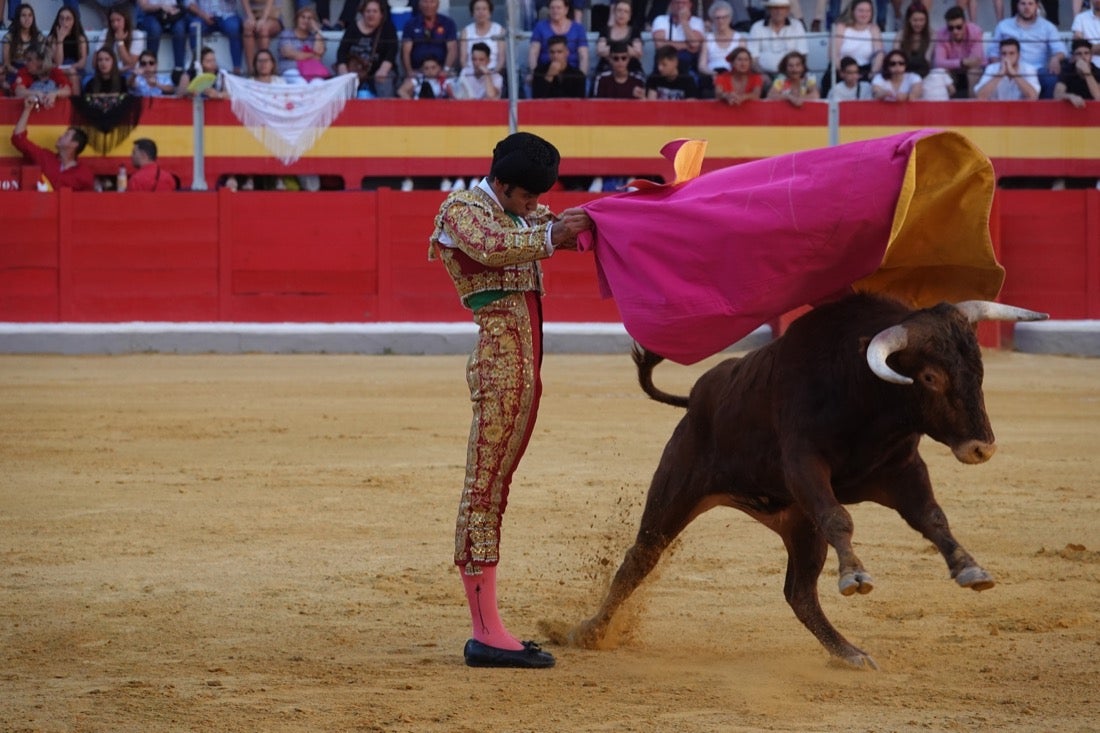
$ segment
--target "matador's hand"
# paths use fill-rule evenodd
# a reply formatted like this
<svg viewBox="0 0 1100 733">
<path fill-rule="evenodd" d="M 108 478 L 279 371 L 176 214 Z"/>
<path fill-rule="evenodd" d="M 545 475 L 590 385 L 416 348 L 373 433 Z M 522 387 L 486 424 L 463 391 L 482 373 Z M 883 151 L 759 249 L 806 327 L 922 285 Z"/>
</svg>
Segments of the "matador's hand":
<svg viewBox="0 0 1100 733">
<path fill-rule="evenodd" d="M 551 241 L 555 248 L 576 249 L 576 237 L 580 232 L 590 230 L 594 224 L 583 208 L 571 208 L 563 211 L 558 220 L 553 223 L 551 230 Z"/>
</svg>

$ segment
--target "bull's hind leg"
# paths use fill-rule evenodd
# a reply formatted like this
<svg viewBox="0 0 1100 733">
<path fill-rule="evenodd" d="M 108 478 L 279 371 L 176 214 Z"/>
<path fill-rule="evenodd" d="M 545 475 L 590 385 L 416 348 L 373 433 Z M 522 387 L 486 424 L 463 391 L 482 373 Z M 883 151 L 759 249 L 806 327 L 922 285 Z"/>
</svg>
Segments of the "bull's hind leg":
<svg viewBox="0 0 1100 733">
<path fill-rule="evenodd" d="M 780 534 L 788 553 L 788 562 L 784 590 L 785 597 L 797 617 L 833 656 L 853 667 L 879 669 L 871 657 L 848 641 L 827 619 L 821 607 L 817 589 L 818 579 L 824 566 L 829 545 L 810 520 L 796 507 L 791 507 L 765 521 L 769 526 Z"/>
</svg>

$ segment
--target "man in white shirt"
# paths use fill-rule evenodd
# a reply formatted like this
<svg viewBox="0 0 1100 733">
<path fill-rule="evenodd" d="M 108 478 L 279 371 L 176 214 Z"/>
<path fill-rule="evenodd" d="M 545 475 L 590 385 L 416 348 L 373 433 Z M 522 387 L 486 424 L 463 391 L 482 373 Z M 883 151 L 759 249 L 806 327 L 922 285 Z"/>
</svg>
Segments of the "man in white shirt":
<svg viewBox="0 0 1100 733">
<path fill-rule="evenodd" d="M 1100 2 L 1093 2 L 1091 9 L 1087 9 L 1075 16 L 1071 28 L 1074 39 L 1082 38 L 1088 40 L 1092 47 L 1092 61 L 1094 65 L 1100 66 Z"/>
<path fill-rule="evenodd" d="M 758 71 L 774 76 L 778 73 L 778 63 L 788 53 L 795 50 L 807 56 L 809 51 L 805 28 L 800 20 L 789 18 L 791 5 L 790 0 L 767 0 L 768 19 L 754 22 L 749 34 L 749 49 L 752 54 Z"/>
<path fill-rule="evenodd" d="M 1061 71 L 1061 66 L 1066 57 L 1066 47 L 1056 26 L 1039 15 L 1038 0 L 1016 0 L 1016 15 L 1001 21 L 996 25 L 988 55 L 991 60 L 997 59 L 997 44 L 1008 37 L 1020 41 L 1020 59 L 1037 69 L 1041 99 L 1052 99 L 1054 86 Z"/>
<path fill-rule="evenodd" d="M 702 19 L 692 14 L 692 0 L 669 0 L 668 14 L 655 17 L 652 26 L 652 36 L 655 49 L 670 45 L 676 47 L 681 73 L 691 73 L 697 68 L 700 51 L 705 40 L 706 29 Z"/>
<path fill-rule="evenodd" d="M 1000 61 L 989 65 L 975 89 L 976 97 L 981 100 L 1011 101 L 1016 100 L 1038 100 L 1040 88 L 1037 67 L 1020 60 L 1020 42 L 1013 38 L 1005 38 L 999 44 Z"/>
</svg>

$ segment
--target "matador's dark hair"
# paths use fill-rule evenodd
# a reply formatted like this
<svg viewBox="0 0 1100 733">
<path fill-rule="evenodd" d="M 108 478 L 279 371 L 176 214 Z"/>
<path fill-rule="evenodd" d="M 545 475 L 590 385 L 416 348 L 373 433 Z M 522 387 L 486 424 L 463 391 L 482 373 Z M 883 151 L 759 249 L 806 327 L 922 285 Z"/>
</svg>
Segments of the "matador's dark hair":
<svg viewBox="0 0 1100 733">
<path fill-rule="evenodd" d="M 531 133 L 517 132 L 500 141 L 494 148 L 490 176 L 507 185 L 518 186 L 532 193 L 540 194 L 549 190 L 557 180 L 560 155 L 557 149 L 549 142 Z"/>
</svg>

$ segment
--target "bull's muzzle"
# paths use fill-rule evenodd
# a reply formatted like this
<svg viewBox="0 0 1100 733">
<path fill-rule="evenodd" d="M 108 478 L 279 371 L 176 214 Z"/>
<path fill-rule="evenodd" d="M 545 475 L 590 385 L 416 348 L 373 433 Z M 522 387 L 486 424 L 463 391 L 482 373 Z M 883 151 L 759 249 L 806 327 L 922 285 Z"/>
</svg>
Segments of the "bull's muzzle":
<svg viewBox="0 0 1100 733">
<path fill-rule="evenodd" d="M 951 448 L 958 461 L 967 464 L 978 464 L 986 462 L 993 456 L 996 451 L 996 444 L 992 442 L 988 442 L 977 440 L 969 440 Z"/>
</svg>

